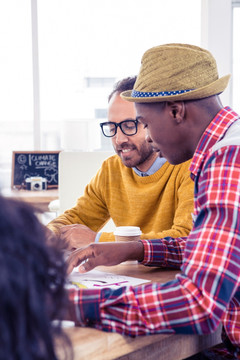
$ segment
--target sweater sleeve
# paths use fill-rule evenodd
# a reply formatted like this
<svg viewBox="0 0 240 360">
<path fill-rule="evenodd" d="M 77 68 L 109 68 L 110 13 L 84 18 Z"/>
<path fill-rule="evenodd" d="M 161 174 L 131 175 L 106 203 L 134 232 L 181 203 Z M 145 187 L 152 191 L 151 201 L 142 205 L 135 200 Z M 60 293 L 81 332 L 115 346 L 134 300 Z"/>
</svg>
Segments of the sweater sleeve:
<svg viewBox="0 0 240 360">
<path fill-rule="evenodd" d="M 63 214 L 59 216 L 46 226 L 56 234 L 59 234 L 59 231 L 62 226 L 74 224 L 82 224 L 87 226 L 96 232 L 100 231 L 101 229 L 110 218 L 107 207 L 102 194 L 102 190 L 105 186 L 105 177 L 103 167 L 101 167 L 97 174 L 92 178 L 90 182 L 86 187 L 83 196 L 79 197 L 76 204 L 73 208 L 66 210 Z"/>
</svg>

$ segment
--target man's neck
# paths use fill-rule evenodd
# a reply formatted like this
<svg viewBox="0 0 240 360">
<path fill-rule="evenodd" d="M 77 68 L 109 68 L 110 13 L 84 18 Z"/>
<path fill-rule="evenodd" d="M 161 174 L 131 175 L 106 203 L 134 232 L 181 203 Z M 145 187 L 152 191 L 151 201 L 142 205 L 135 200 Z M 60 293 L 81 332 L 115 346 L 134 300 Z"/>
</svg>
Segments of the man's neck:
<svg viewBox="0 0 240 360">
<path fill-rule="evenodd" d="M 138 176 L 143 177 L 149 176 L 154 174 L 165 164 L 166 160 L 165 158 L 156 157 L 155 161 L 153 163 L 148 170 L 144 171 L 140 171 L 135 167 L 133 167 L 134 172 L 138 175 Z"/>
<path fill-rule="evenodd" d="M 155 152 L 153 152 L 146 161 L 145 161 L 141 164 L 138 165 L 140 166 L 136 166 L 137 169 L 142 172 L 146 172 L 152 165 L 155 161 L 158 156 L 159 155 Z"/>
</svg>

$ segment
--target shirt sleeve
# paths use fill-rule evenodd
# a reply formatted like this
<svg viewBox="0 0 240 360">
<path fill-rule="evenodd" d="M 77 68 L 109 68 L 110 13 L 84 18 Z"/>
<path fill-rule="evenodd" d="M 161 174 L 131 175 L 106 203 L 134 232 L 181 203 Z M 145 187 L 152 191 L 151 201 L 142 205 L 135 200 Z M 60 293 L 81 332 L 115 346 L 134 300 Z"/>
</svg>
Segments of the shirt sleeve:
<svg viewBox="0 0 240 360">
<path fill-rule="evenodd" d="M 182 264 L 185 245 L 187 237 L 173 239 L 169 237 L 162 239 L 142 240 L 144 248 L 144 258 L 142 264 L 150 266 L 155 266 L 165 268 L 172 268 L 179 269 Z"/>
<path fill-rule="evenodd" d="M 96 234 L 95 241 L 96 243 L 99 242 L 99 239 L 101 235 L 101 232 L 99 232 Z"/>
<path fill-rule="evenodd" d="M 182 270 L 173 281 L 164 284 L 154 283 L 135 287 L 121 288 L 117 290 L 105 289 L 100 291 L 80 289 L 71 295 L 71 314 L 77 323 L 89 326 L 86 320 L 90 318 L 91 325 L 103 330 L 116 332 L 132 336 L 157 333 L 168 333 L 201 334 L 213 332 L 219 325 L 221 321 L 230 327 L 240 302 L 232 299 L 240 283 L 240 264 L 239 260 L 240 238 L 240 148 L 231 146 L 224 150 L 220 149 L 214 156 L 208 158 L 197 182 L 195 197 L 196 218 L 194 226 L 184 246 L 180 245 L 182 240 L 174 239 L 168 249 L 167 240 L 159 240 L 160 258 L 162 262 L 169 260 L 172 246 L 180 249 L 179 254 L 184 250 Z"/>
</svg>

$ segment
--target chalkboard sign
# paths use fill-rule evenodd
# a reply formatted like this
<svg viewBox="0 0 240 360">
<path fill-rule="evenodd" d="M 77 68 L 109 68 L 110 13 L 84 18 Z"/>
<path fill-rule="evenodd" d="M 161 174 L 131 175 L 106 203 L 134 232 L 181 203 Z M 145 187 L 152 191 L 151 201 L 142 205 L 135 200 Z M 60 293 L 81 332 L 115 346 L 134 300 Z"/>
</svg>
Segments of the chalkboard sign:
<svg viewBox="0 0 240 360">
<path fill-rule="evenodd" d="M 13 151 L 12 162 L 12 188 L 24 189 L 26 186 L 25 180 L 30 177 L 41 177 L 47 179 L 47 188 L 58 188 L 58 169 L 59 151 L 50 151 L 46 152 L 38 151 L 21 151 Z"/>
</svg>

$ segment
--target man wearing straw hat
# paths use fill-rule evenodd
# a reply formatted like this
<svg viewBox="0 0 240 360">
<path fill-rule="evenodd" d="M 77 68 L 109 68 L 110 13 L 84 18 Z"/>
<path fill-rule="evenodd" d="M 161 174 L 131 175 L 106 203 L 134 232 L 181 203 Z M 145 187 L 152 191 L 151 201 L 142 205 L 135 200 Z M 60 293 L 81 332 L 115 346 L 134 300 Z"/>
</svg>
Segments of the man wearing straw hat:
<svg viewBox="0 0 240 360">
<path fill-rule="evenodd" d="M 222 344 L 199 355 L 198 359 L 240 359 L 240 172 L 240 118 L 231 108 L 222 106 L 219 95 L 227 86 L 230 75 L 219 78 L 215 59 L 207 50 L 187 44 L 168 44 L 155 47 L 145 52 L 142 59 L 141 69 L 133 90 L 120 94 L 124 99 L 135 103 L 138 120 L 147 128 L 149 141 L 157 152 L 173 164 L 178 164 L 191 158 L 190 172 L 195 184 L 193 227 L 188 237 L 172 239 L 143 240 L 133 243 L 120 243 L 106 244 L 105 249 L 100 243 L 78 251 L 69 258 L 69 271 L 80 264 L 79 271 L 88 271 L 98 265 L 112 265 L 131 258 L 134 249 L 137 260 L 146 265 L 164 267 L 182 264 L 181 271 L 171 283 L 146 285 L 134 288 L 122 288 L 105 292 L 90 290 L 79 290 L 69 295 L 72 302 L 71 313 L 76 319 L 79 325 L 85 324 L 87 319 L 94 320 L 94 326 L 107 331 L 114 331 L 133 336 L 143 334 L 168 333 L 205 334 L 213 332 L 222 324 Z M 80 265 L 84 259 L 88 259 L 84 265 Z M 111 260 L 107 254 L 111 249 Z M 91 302 L 86 303 L 91 296 Z"/>
<path fill-rule="evenodd" d="M 83 195 L 79 197 L 74 207 L 66 211 L 48 224 L 48 228 L 61 237 L 69 250 L 82 247 L 94 242 L 116 241 L 113 233 L 100 230 L 111 216 L 115 226 L 131 225 L 140 227 L 142 232 L 142 239 L 151 239 L 169 236 L 174 237 L 187 236 L 192 228 L 193 194 L 193 182 L 189 176 L 189 169 L 190 161 L 175 166 L 170 164 L 163 158 L 159 158 L 146 139 L 146 130 L 136 120 L 136 112 L 134 104 L 124 100 L 120 96 L 121 92 L 132 89 L 136 80 L 136 75 L 117 81 L 108 99 L 108 121 L 100 124 L 104 135 L 111 139 L 116 155 L 112 156 L 105 160 L 99 170 L 87 186 Z"/>
</svg>

